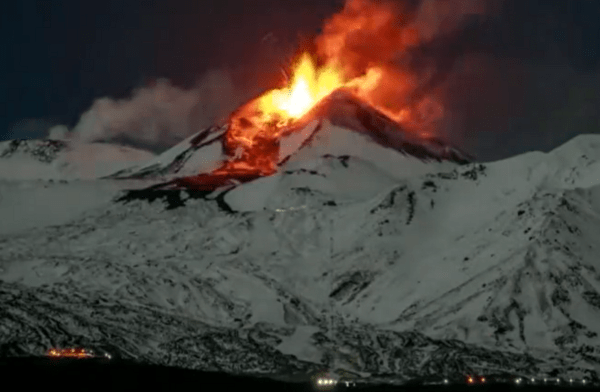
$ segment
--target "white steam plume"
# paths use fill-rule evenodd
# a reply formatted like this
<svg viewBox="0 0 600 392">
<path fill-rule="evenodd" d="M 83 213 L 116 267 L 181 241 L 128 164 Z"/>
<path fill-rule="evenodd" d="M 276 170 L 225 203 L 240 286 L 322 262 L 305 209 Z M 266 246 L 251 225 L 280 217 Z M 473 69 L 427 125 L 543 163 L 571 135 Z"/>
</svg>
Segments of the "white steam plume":
<svg viewBox="0 0 600 392">
<path fill-rule="evenodd" d="M 229 113 L 242 102 L 242 96 L 235 88 L 228 72 L 219 70 L 211 70 L 201 77 L 194 88 L 187 90 L 173 86 L 168 79 L 161 79 L 153 86 L 142 87 L 134 90 L 131 98 L 118 100 L 107 97 L 96 99 L 90 109 L 83 113 L 75 127 L 67 135 L 73 141 L 90 142 L 122 138 L 132 142 L 156 147 L 163 146 L 167 147 L 213 123 Z M 52 128 L 54 134 L 65 131 Z"/>
</svg>

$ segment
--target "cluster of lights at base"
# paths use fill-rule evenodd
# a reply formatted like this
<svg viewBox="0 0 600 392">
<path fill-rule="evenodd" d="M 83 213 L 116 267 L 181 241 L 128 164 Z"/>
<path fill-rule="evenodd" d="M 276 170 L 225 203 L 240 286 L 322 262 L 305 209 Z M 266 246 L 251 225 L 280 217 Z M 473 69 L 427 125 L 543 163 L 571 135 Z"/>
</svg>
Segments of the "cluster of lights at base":
<svg viewBox="0 0 600 392">
<path fill-rule="evenodd" d="M 484 377 L 482 377 L 468 376 L 467 381 L 469 384 L 480 383 L 484 383 L 486 382 L 486 378 Z"/>
<path fill-rule="evenodd" d="M 324 389 L 324 390 L 332 388 L 339 384 L 348 387 L 357 386 L 353 381 L 345 380 L 340 380 L 330 376 L 326 375 L 322 375 L 313 379 L 315 386 L 319 389 Z"/>
<path fill-rule="evenodd" d="M 337 380 L 329 378 L 320 378 L 318 379 L 317 380 L 317 385 L 322 386 L 330 386 L 335 385 L 337 384 Z"/>
<path fill-rule="evenodd" d="M 588 379 L 573 379 L 575 378 L 563 379 L 554 377 L 538 378 L 512 377 L 503 377 L 499 380 L 493 378 L 490 381 L 488 378 L 480 376 L 467 376 L 466 380 L 467 384 L 472 385 L 500 382 L 502 383 L 513 382 L 517 385 L 527 384 L 532 385 L 539 385 L 544 384 L 548 385 L 555 384 L 553 385 L 561 384 L 564 386 L 591 386 L 592 384 Z M 318 389 L 326 390 L 334 387 L 338 384 L 344 384 L 346 387 L 355 386 L 355 382 L 343 381 L 339 381 L 331 377 L 326 376 L 322 376 L 315 379 L 314 381 Z M 447 379 L 443 379 L 443 384 L 448 385 L 456 383 Z"/>
<path fill-rule="evenodd" d="M 496 384 L 514 383 L 516 385 L 561 385 L 567 387 L 579 387 L 583 386 L 590 387 L 594 384 L 591 380 L 584 378 L 577 378 L 543 377 L 537 378 L 533 377 L 505 376 L 491 376 L 487 377 L 467 375 L 463 382 L 469 385 Z M 444 378 L 441 383 L 444 385 L 456 385 L 457 381 L 452 379 Z M 433 384 L 440 384 L 439 380 Z"/>
<path fill-rule="evenodd" d="M 562 379 L 559 377 L 531 378 L 521 377 L 503 377 L 499 380 L 494 380 L 490 382 L 506 382 L 513 381 L 517 385 L 525 384 L 534 385 L 547 384 L 545 385 L 554 384 L 554 385 L 561 384 L 568 386 L 573 386 L 580 385 L 591 386 L 591 382 L 586 379 L 573 379 L 575 378 Z M 472 385 L 479 384 L 483 384 L 489 381 L 485 377 L 477 376 L 466 376 L 466 383 Z M 447 385 L 451 384 L 450 379 L 444 379 L 443 384 Z"/>
<path fill-rule="evenodd" d="M 547 378 L 538 378 L 540 379 L 532 378 L 528 378 L 529 384 L 537 384 L 542 383 L 547 384 L 551 383 L 555 384 L 559 384 L 563 382 L 562 378 L 558 378 L 550 377 L 552 378 L 545 377 Z M 570 385 L 577 384 L 589 385 L 590 383 L 586 379 L 582 379 L 578 380 L 569 377 L 568 382 Z M 515 384 L 520 384 L 526 382 L 527 380 L 526 378 L 519 377 L 515 379 Z M 566 378 L 564 381 L 567 382 Z"/>
<path fill-rule="evenodd" d="M 74 348 L 60 349 L 52 348 L 47 352 L 47 356 L 51 357 L 60 358 L 98 358 L 100 357 L 110 359 L 112 358 L 110 354 L 106 353 L 103 355 L 96 355 L 93 350 L 80 348 Z"/>
</svg>

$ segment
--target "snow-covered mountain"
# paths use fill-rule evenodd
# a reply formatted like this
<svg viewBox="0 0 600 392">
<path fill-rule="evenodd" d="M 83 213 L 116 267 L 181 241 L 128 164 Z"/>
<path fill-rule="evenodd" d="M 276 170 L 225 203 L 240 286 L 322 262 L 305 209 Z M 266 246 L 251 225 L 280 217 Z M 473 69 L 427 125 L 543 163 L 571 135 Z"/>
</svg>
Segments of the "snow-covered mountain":
<svg viewBox="0 0 600 392">
<path fill-rule="evenodd" d="M 284 168 L 291 164 L 296 168 L 306 165 L 310 166 L 324 155 L 353 156 L 367 161 L 395 177 L 401 177 L 429 171 L 446 169 L 457 163 L 467 163 L 473 159 L 469 155 L 436 138 L 424 138 L 408 132 L 383 114 L 343 90 L 339 90 L 320 102 L 295 125 L 284 132 L 279 142 L 278 166 Z M 189 137 L 175 146 L 139 167 L 126 169 L 112 174 L 108 178 L 129 179 L 153 178 L 169 179 L 177 177 L 209 173 L 229 158 L 223 147 L 229 124 L 224 124 L 211 127 Z"/>
<path fill-rule="evenodd" d="M 62 140 L 42 139 L 35 139 L 31 140 L 13 140 L 0 142 L 0 180 L 68 180 L 93 179 L 108 175 L 122 169 L 150 160 L 155 155 L 150 152 L 123 146 L 101 143 L 76 143 Z"/>
<path fill-rule="evenodd" d="M 51 346 L 77 345 L 106 350 L 118 356 L 167 365 L 267 375 L 305 375 L 331 365 L 370 380 L 400 381 L 434 377 L 461 379 L 467 373 L 489 374 L 508 373 L 530 377 L 555 376 L 598 380 L 600 353 L 600 283 L 597 242 L 600 231 L 600 136 L 583 135 L 549 153 L 531 153 L 488 164 L 468 163 L 458 151 L 441 143 L 398 132 L 385 133 L 378 114 L 350 110 L 339 97 L 319 107 L 307 123 L 289 133 L 280 144 L 279 172 L 271 176 L 208 191 L 167 188 L 163 182 L 178 176 L 209 172 L 224 158 L 218 141 L 227 127 L 213 127 L 189 138 L 148 165 L 113 176 L 136 188 L 116 195 L 112 203 L 91 209 L 60 225 L 4 234 L 0 239 L 0 355 L 42 354 Z M 138 184 L 131 178 L 145 178 L 155 185 Z"/>
</svg>

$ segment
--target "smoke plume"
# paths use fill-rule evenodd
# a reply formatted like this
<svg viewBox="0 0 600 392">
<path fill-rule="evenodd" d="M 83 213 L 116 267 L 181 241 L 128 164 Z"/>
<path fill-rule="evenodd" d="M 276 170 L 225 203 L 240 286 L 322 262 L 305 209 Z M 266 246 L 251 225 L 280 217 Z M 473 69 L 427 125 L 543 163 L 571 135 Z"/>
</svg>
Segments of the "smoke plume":
<svg viewBox="0 0 600 392">
<path fill-rule="evenodd" d="M 238 106 L 242 101 L 243 97 L 236 89 L 228 72 L 221 70 L 211 70 L 204 74 L 191 89 L 186 90 L 172 85 L 168 79 L 160 79 L 151 85 L 140 87 L 133 91 L 131 98 L 118 100 L 107 97 L 96 99 L 89 110 L 82 114 L 78 123 L 66 136 L 73 141 L 86 142 L 121 140 L 159 150 L 166 148 L 222 118 Z M 65 133 L 63 128 L 52 129 L 54 136 Z"/>
<path fill-rule="evenodd" d="M 424 133 L 436 132 L 435 128 L 444 117 L 446 104 L 436 90 L 450 75 L 457 59 L 477 49 L 477 33 L 485 20 L 499 12 L 503 3 L 499 0 L 433 0 L 411 1 L 347 0 L 342 11 L 332 16 L 324 25 L 323 32 L 316 40 L 317 52 L 325 62 L 340 61 L 347 78 L 355 77 L 365 73 L 368 68 L 375 66 L 382 70 L 382 81 L 371 94 L 374 103 L 395 112 L 408 108 L 412 122 Z"/>
</svg>

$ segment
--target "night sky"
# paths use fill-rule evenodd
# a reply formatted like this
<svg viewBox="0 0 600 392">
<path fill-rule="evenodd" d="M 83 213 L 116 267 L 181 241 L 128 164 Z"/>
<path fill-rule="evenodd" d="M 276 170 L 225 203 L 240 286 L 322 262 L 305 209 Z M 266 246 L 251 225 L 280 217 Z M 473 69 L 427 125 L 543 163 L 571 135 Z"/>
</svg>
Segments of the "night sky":
<svg viewBox="0 0 600 392">
<path fill-rule="evenodd" d="M 23 0 L 2 5 L 0 25 L 3 29 L 0 62 L 0 139 L 45 137 L 50 126 L 64 123 L 71 129 L 96 99 L 103 97 L 118 99 L 130 97 L 135 87 L 150 86 L 162 77 L 181 90 L 197 88 L 205 82 L 207 72 L 215 72 L 233 83 L 219 109 L 226 111 L 280 79 L 280 64 L 295 51 L 300 40 L 319 34 L 323 21 L 343 8 L 344 0 L 235 0 L 201 1 L 197 0 L 43 1 Z M 493 160 L 532 150 L 546 151 L 581 133 L 600 133 L 600 0 L 505 0 L 495 14 L 472 23 L 457 33 L 421 50 L 421 60 L 438 62 L 445 70 L 439 79 L 448 117 L 439 133 L 482 160 Z M 159 151 L 170 146 L 163 139 L 147 141 L 148 147 Z"/>
</svg>

